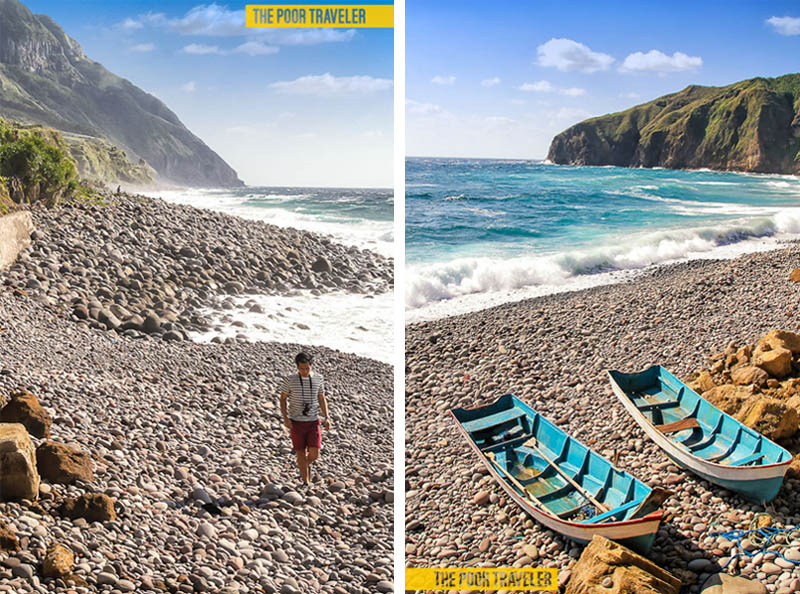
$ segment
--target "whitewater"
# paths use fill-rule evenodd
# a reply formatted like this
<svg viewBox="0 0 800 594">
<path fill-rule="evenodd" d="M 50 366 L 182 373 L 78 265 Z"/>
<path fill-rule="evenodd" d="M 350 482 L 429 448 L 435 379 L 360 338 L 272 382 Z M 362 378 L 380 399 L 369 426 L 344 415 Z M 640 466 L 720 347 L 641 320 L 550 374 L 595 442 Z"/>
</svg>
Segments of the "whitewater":
<svg viewBox="0 0 800 594">
<path fill-rule="evenodd" d="M 321 293 L 304 290 L 283 296 L 250 295 L 233 299 L 237 307 L 230 310 L 207 309 L 201 312 L 213 322 L 215 329 L 207 333 L 195 333 L 191 338 L 198 342 L 208 342 L 217 337 L 222 338 L 242 336 L 251 341 L 271 341 L 323 346 L 389 363 L 393 360 L 392 342 L 393 294 L 365 295 L 342 292 Z M 339 243 L 372 251 L 391 258 L 393 250 L 393 192 L 387 189 L 336 188 L 249 187 L 226 189 L 172 189 L 141 192 L 170 202 L 189 205 L 276 225 L 325 235 Z M 252 312 L 254 304 L 261 307 Z"/>
<path fill-rule="evenodd" d="M 529 161 L 451 159 L 408 159 L 406 189 L 406 321 L 411 322 L 456 315 L 526 298 L 619 282 L 655 266 L 699 258 L 730 258 L 744 253 L 773 249 L 800 237 L 800 180 L 794 176 L 747 174 L 726 172 L 629 169 L 614 167 L 568 167 Z"/>
</svg>

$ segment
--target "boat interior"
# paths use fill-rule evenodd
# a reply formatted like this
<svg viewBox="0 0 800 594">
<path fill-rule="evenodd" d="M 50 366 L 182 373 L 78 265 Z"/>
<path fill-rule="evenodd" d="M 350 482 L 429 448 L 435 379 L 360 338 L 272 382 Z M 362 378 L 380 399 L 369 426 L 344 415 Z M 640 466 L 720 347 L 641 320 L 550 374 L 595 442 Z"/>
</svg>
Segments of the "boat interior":
<svg viewBox="0 0 800 594">
<path fill-rule="evenodd" d="M 639 374 L 624 374 L 617 372 L 610 372 L 617 384 L 646 419 L 667 438 L 693 455 L 713 463 L 735 467 L 757 466 L 784 462 L 788 453 L 766 438 L 713 406 L 663 368 L 657 366 Z"/>
<path fill-rule="evenodd" d="M 635 514 L 639 517 L 651 511 L 643 504 L 652 490 L 628 474 L 615 468 L 611 463 L 568 435 L 513 396 L 507 395 L 489 407 L 469 410 L 457 409 L 453 414 L 488 461 L 511 485 L 534 505 L 562 519 L 585 524 L 624 521 Z"/>
</svg>

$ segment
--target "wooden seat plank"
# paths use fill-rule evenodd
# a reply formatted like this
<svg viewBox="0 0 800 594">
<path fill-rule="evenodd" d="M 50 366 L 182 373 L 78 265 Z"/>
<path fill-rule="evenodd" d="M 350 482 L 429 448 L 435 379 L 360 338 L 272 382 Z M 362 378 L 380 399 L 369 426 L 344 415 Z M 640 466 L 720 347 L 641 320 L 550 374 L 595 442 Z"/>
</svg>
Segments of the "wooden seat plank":
<svg viewBox="0 0 800 594">
<path fill-rule="evenodd" d="M 688 429 L 700 428 L 700 425 L 696 418 L 692 417 L 679 420 L 671 423 L 660 425 L 655 425 L 655 428 L 664 434 L 674 433 Z"/>
</svg>

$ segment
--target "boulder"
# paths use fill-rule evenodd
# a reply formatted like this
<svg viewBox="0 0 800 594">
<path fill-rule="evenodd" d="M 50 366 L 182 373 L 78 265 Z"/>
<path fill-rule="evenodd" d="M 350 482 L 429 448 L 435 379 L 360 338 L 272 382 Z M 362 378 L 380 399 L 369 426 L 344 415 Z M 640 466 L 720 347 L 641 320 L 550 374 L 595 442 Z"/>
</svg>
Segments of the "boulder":
<svg viewBox="0 0 800 594">
<path fill-rule="evenodd" d="M 614 542 L 600 536 L 595 535 L 583 552 L 577 563 L 571 568 L 571 576 L 565 590 L 565 594 L 678 594 L 681 587 L 681 581 L 645 558 Z"/>
<path fill-rule="evenodd" d="M 739 367 L 731 372 L 731 379 L 735 385 L 749 385 L 751 384 L 760 387 L 765 387 L 769 378 L 769 374 L 761 368 L 750 365 Z"/>
<path fill-rule="evenodd" d="M 0 217 L 0 270 L 9 266 L 16 260 L 19 253 L 31 244 L 31 235 L 34 231 L 34 226 L 32 216 L 29 211 L 20 211 Z"/>
<path fill-rule="evenodd" d="M 756 350 L 766 351 L 769 344 L 770 349 L 784 348 L 790 350 L 794 356 L 800 352 L 800 334 L 795 333 L 783 330 L 773 330 L 758 341 Z"/>
<path fill-rule="evenodd" d="M 42 570 L 44 577 L 51 578 L 63 578 L 72 574 L 74 567 L 74 554 L 64 546 L 54 543 L 47 550 L 42 565 Z"/>
<path fill-rule="evenodd" d="M 799 423 L 798 412 L 793 408 L 788 408 L 784 402 L 778 399 L 763 397 L 755 397 L 748 402 L 735 417 L 749 427 L 758 431 L 770 439 L 778 440 L 790 437 L 797 432 Z"/>
<path fill-rule="evenodd" d="M 71 484 L 78 480 L 91 483 L 94 479 L 90 455 L 86 453 L 54 441 L 46 441 L 37 448 L 36 452 L 37 466 L 41 477 L 51 483 L 66 484 Z"/>
<path fill-rule="evenodd" d="M 735 415 L 752 396 L 752 388 L 741 386 L 735 386 L 730 384 L 726 384 L 714 388 L 702 394 L 705 399 L 724 412 L 730 415 Z"/>
<path fill-rule="evenodd" d="M 11 394 L 11 399 L 0 411 L 0 423 L 21 423 L 32 436 L 39 438 L 48 438 L 50 434 L 50 427 L 53 420 L 40 404 L 37 398 L 32 394 L 20 390 Z"/>
<path fill-rule="evenodd" d="M 747 578 L 733 576 L 723 573 L 718 573 L 708 578 L 704 583 L 701 589 L 701 594 L 767 594 L 767 590 L 765 586 L 759 582 L 746 579 Z"/>
<path fill-rule="evenodd" d="M 84 518 L 88 522 L 98 522 L 113 521 L 117 518 L 113 502 L 110 497 L 104 494 L 90 493 L 86 493 L 77 498 L 67 498 L 62 504 L 60 510 L 61 515 L 70 519 Z"/>
<path fill-rule="evenodd" d="M 332 266 L 330 262 L 327 258 L 320 256 L 314 262 L 311 267 L 312 271 L 319 273 L 324 272 L 328 273 L 332 272 Z"/>
<path fill-rule="evenodd" d="M 33 500 L 38 496 L 39 476 L 37 472 L 34 446 L 27 431 L 23 425 L 18 423 L 0 423 L 0 500 L 17 499 L 23 498 Z"/>
<path fill-rule="evenodd" d="M 800 453 L 797 453 L 792 460 L 787 470 L 786 476 L 789 478 L 800 479 Z"/>
<path fill-rule="evenodd" d="M 757 352 L 755 359 L 755 365 L 768 373 L 771 377 L 782 378 L 790 374 L 792 369 L 792 353 L 790 349 L 779 347 L 767 351 Z"/>
<path fill-rule="evenodd" d="M 15 532 L 0 519 L 0 551 L 7 552 L 15 552 L 19 550 L 19 544 Z"/>
<path fill-rule="evenodd" d="M 791 271 L 791 272 L 789 276 L 789 279 L 794 282 L 800 282 L 800 268 L 796 268 Z"/>
<path fill-rule="evenodd" d="M 688 384 L 690 388 L 699 394 L 702 394 L 716 387 L 716 385 L 711 374 L 707 370 L 703 370 L 694 380 Z"/>
</svg>

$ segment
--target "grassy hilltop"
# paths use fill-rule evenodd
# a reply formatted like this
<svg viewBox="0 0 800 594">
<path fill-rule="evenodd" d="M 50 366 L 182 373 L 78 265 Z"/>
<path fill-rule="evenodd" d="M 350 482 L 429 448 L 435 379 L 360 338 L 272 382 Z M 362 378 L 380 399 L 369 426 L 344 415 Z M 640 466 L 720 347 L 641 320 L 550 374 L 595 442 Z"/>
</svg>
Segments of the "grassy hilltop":
<svg viewBox="0 0 800 594">
<path fill-rule="evenodd" d="M 569 128 L 553 138 L 547 158 L 557 164 L 589 165 L 613 165 L 629 167 L 705 168 L 768 173 L 800 174 L 800 74 L 789 74 L 775 78 L 754 78 L 723 87 L 690 86 L 677 93 L 667 95 L 624 111 L 586 120 Z"/>
</svg>

